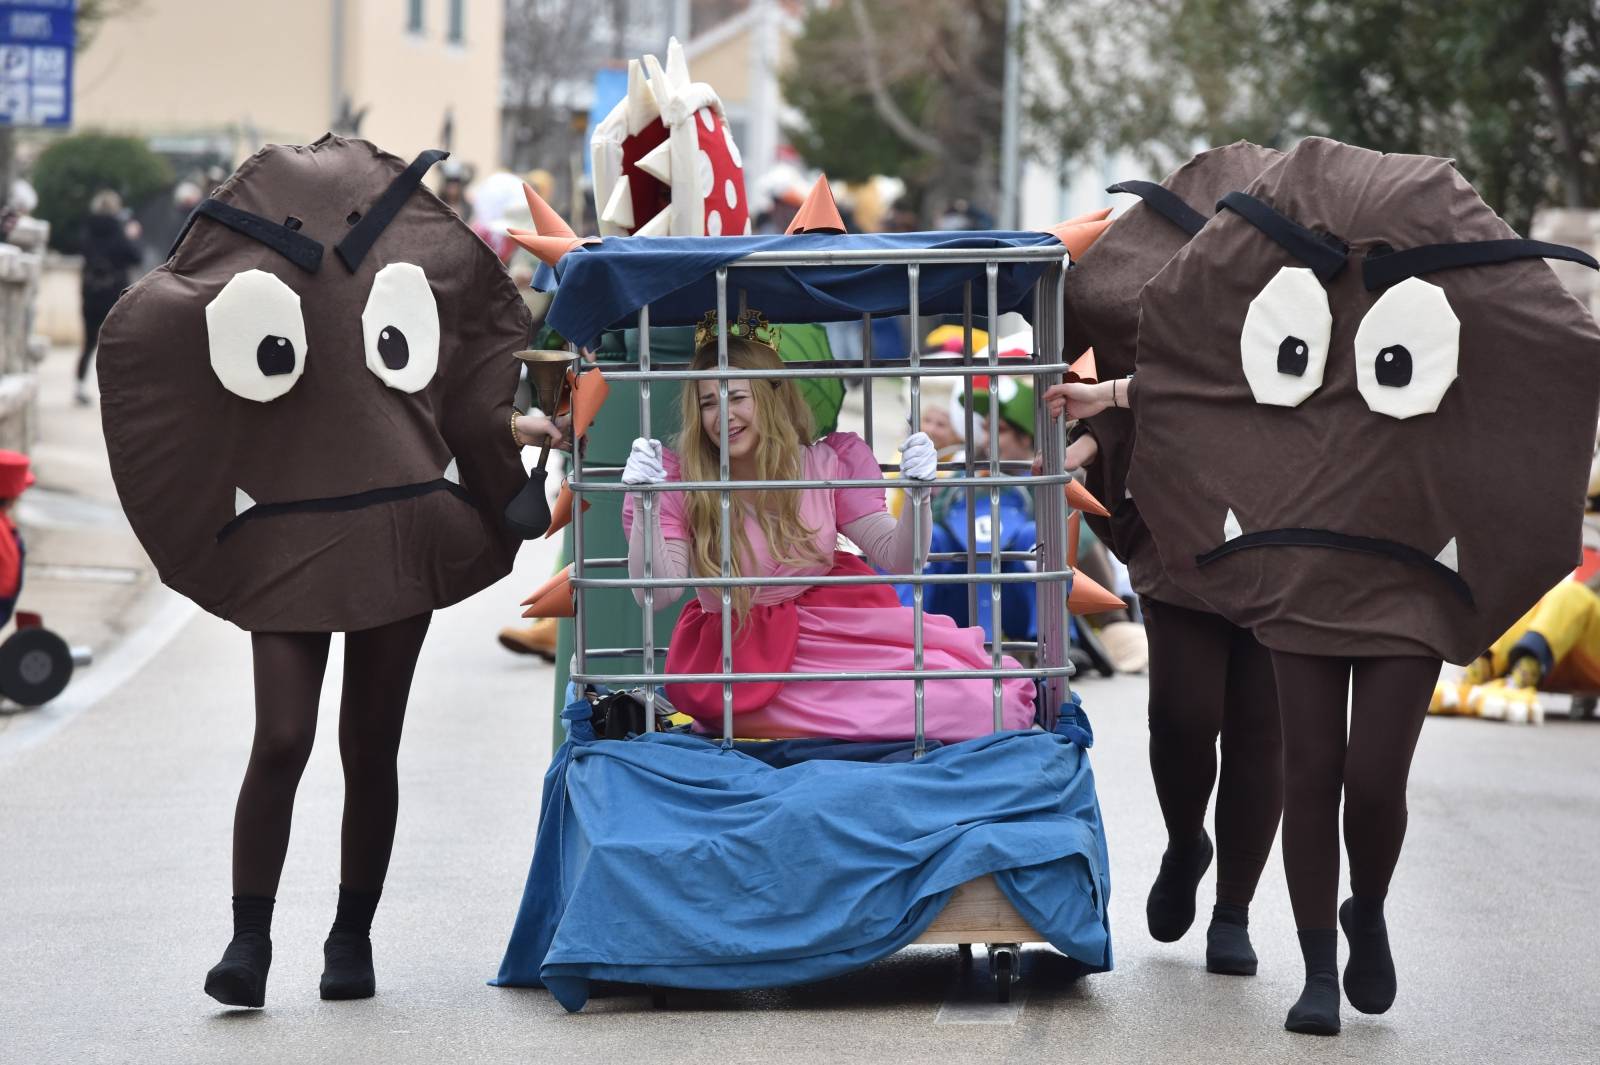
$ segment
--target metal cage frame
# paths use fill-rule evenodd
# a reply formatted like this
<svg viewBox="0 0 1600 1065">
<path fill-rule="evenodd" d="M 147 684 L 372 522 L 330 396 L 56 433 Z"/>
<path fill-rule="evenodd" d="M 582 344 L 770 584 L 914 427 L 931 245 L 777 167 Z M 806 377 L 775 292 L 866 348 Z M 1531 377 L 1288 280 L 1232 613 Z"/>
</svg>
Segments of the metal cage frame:
<svg viewBox="0 0 1600 1065">
<path fill-rule="evenodd" d="M 1043 399 L 1046 388 L 1063 380 L 1067 364 L 1041 359 L 1061 353 L 1066 251 L 1059 246 L 1013 248 L 754 252 L 716 269 L 717 365 L 715 370 L 662 369 L 651 363 L 649 305 L 638 308 L 639 361 L 606 373 L 611 381 L 638 381 L 641 436 L 652 437 L 650 402 L 653 382 L 717 380 L 720 462 L 718 481 L 635 486 L 620 484 L 621 467 L 584 467 L 581 448 L 572 452 L 568 483 L 574 495 L 572 584 L 576 603 L 571 683 L 644 686 L 646 731 L 655 730 L 656 685 L 675 682 L 722 683 L 724 747 L 734 740 L 733 684 L 768 681 L 907 680 L 912 686 L 914 755 L 925 752 L 924 687 L 928 679 L 991 679 L 994 730 L 1002 729 L 1003 679 L 1030 678 L 1043 687 L 1042 723 L 1049 728 L 1070 693 L 1067 600 L 1073 570 L 1067 552 L 1069 510 L 1064 489 L 1065 419 L 1049 417 Z M 965 574 L 925 574 L 930 555 L 921 545 L 923 513 L 913 505 L 914 573 L 873 576 L 757 578 L 732 575 L 731 496 L 733 491 L 891 486 L 887 479 L 822 481 L 736 481 L 729 477 L 727 387 L 731 379 L 862 377 L 866 444 L 873 449 L 872 387 L 877 377 L 910 378 L 910 425 L 920 425 L 923 377 L 959 377 L 962 382 L 968 446 L 962 463 L 939 463 L 940 470 L 958 474 L 938 481 L 939 490 L 962 489 L 967 501 L 967 550 L 931 556 L 939 560 L 967 562 Z M 905 266 L 906 306 L 912 340 L 909 358 L 875 362 L 871 342 L 872 314 L 862 315 L 863 359 L 791 365 L 778 370 L 729 369 L 728 358 L 729 270 L 841 265 Z M 913 591 L 913 669 L 808 673 L 738 673 L 733 670 L 733 587 L 852 585 L 911 584 Z M 721 498 L 721 563 L 719 576 L 672 581 L 655 578 L 653 552 L 659 492 L 717 491 Z M 721 589 L 721 669 L 718 673 L 672 674 L 657 671 L 654 594 L 658 587 Z M 917 346 L 920 335 L 919 280 L 922 266 L 951 263 L 983 265 L 989 342 L 987 361 L 977 362 L 973 350 L 973 280 L 964 281 L 962 358 L 924 361 Z M 928 671 L 924 661 L 924 588 L 932 584 L 965 584 L 970 623 L 976 622 L 978 585 L 989 584 L 993 637 L 984 641 L 993 666 L 986 670 Z M 1028 463 L 1000 461 L 994 447 L 981 465 L 973 456 L 973 378 L 990 376 L 992 396 L 997 396 L 999 376 L 1029 376 L 1035 381 L 1036 446 L 1042 458 L 1042 472 L 1034 476 Z M 636 492 L 640 503 L 636 520 L 646 521 L 643 579 L 627 576 L 627 558 L 584 558 L 584 493 Z M 1002 552 L 998 536 L 990 536 L 988 573 L 977 572 L 975 499 L 987 492 L 991 515 L 998 515 L 1000 491 L 1013 485 L 1032 489 L 1038 542 L 1031 552 Z M 1002 263 L 1046 263 L 1032 287 L 1034 356 L 999 360 L 998 276 Z M 591 647 L 586 630 L 585 591 L 602 587 L 643 591 L 642 647 Z M 1003 584 L 1036 584 L 1036 643 L 1004 642 L 998 625 Z M 643 660 L 640 674 L 589 673 L 589 660 L 636 656 Z M 1034 652 L 1035 666 L 1005 669 L 1001 656 L 1010 651 Z M 990 401 L 986 415 L 989 441 L 998 439 L 999 402 Z M 1034 561 L 1031 572 L 1001 573 L 1003 561 Z M 624 577 L 589 576 L 589 571 L 620 568 Z"/>
</svg>

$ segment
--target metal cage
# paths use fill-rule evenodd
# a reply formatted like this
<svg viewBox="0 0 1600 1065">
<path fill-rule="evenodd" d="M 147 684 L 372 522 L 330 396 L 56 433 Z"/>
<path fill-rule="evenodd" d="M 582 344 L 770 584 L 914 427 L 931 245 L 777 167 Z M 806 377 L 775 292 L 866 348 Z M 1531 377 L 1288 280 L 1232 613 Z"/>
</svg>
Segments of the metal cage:
<svg viewBox="0 0 1600 1065">
<path fill-rule="evenodd" d="M 962 249 L 793 251 L 757 251 L 715 270 L 718 369 L 692 372 L 683 364 L 655 365 L 650 358 L 650 306 L 639 307 L 639 361 L 606 371 L 611 381 L 638 381 L 641 436 L 651 437 L 651 385 L 670 381 L 717 380 L 721 458 L 718 481 L 632 486 L 620 484 L 621 467 L 585 467 L 580 449 L 573 454 L 568 483 L 574 494 L 572 583 L 576 604 L 571 682 L 644 687 L 646 729 L 655 729 L 656 685 L 674 682 L 722 683 L 724 745 L 734 740 L 733 684 L 766 681 L 907 680 L 916 755 L 924 752 L 924 686 L 927 679 L 991 679 L 994 729 L 1002 727 L 1002 679 L 1031 678 L 1042 687 L 1042 718 L 1048 728 L 1069 693 L 1067 597 L 1073 570 L 1068 555 L 1064 419 L 1048 417 L 1043 400 L 1045 389 L 1063 380 L 1063 282 L 1068 259 L 1060 246 Z M 877 377 L 909 378 L 911 425 L 921 425 L 921 379 L 950 376 L 962 380 L 968 446 L 964 462 L 940 464 L 939 489 L 965 492 L 968 532 L 966 552 L 939 556 L 950 561 L 966 560 L 966 573 L 926 574 L 927 553 L 921 546 L 921 507 L 912 506 L 917 552 L 913 573 L 860 577 L 737 578 L 731 571 L 731 493 L 741 489 L 790 490 L 844 487 L 888 487 L 886 480 L 794 481 L 737 481 L 730 478 L 728 459 L 728 380 L 777 378 L 862 378 L 866 443 L 873 448 L 872 386 Z M 872 315 L 862 315 L 863 357 L 858 360 L 798 363 L 779 370 L 729 369 L 727 355 L 730 270 L 846 265 L 903 266 L 912 345 L 907 359 L 874 360 L 871 343 Z M 733 670 L 732 587 L 911 584 L 914 650 L 912 670 L 811 673 L 740 673 Z M 716 491 L 721 501 L 721 568 L 719 576 L 672 581 L 655 578 L 653 548 L 659 492 Z M 661 586 L 721 589 L 721 671 L 713 674 L 668 674 L 657 669 L 654 593 Z M 964 282 L 962 318 L 964 340 L 960 359 L 920 356 L 919 277 L 923 265 L 953 263 L 983 265 L 989 349 L 986 361 L 976 361 L 973 349 L 973 279 Z M 993 634 L 985 643 L 993 664 L 988 670 L 927 671 L 923 660 L 924 587 L 937 583 L 966 584 L 970 622 L 976 620 L 978 585 L 989 585 Z M 641 505 L 636 520 L 646 521 L 644 578 L 630 579 L 625 558 L 585 558 L 583 500 L 585 493 L 638 492 Z M 1000 491 L 1012 485 L 1032 490 L 1038 541 L 1033 552 L 1002 552 L 998 535 L 990 535 L 988 573 L 977 572 L 975 498 L 986 492 L 991 515 L 998 518 Z M 1042 473 L 1034 475 L 1028 462 L 1001 462 L 992 443 L 999 437 L 998 376 L 1033 377 L 1036 403 L 1036 446 L 1042 457 Z M 1003 263 L 1046 263 L 1031 291 L 1034 356 L 1000 362 L 997 281 Z M 594 646 L 588 631 L 585 592 L 599 587 L 643 590 L 642 647 Z M 1036 643 L 1002 643 L 999 620 L 1003 584 L 1036 583 Z M 990 457 L 982 464 L 973 458 L 973 378 L 991 377 L 987 419 Z M 590 672 L 591 661 L 640 656 L 642 673 L 604 674 Z M 1012 651 L 1032 652 L 1034 666 L 1005 669 L 1001 655 Z M 1033 561 L 1032 572 L 1002 573 L 1002 561 Z"/>
</svg>

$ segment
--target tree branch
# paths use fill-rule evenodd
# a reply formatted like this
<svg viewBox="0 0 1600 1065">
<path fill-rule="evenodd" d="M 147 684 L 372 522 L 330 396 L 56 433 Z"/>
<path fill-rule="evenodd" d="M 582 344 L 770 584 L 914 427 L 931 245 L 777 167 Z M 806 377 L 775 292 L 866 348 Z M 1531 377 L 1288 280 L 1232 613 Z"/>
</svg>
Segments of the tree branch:
<svg viewBox="0 0 1600 1065">
<path fill-rule="evenodd" d="M 893 132 L 913 148 L 938 158 L 944 158 L 948 152 L 945 145 L 916 125 L 896 104 L 884 83 L 880 67 L 877 37 L 861 0 L 851 0 L 851 11 L 863 44 L 864 72 L 876 111 Z"/>
</svg>

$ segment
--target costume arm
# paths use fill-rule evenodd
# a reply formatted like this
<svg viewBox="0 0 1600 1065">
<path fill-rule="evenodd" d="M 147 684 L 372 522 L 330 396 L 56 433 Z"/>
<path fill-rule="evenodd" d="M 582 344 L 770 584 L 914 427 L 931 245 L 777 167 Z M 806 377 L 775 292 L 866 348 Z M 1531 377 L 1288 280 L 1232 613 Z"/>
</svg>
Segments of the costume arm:
<svg viewBox="0 0 1600 1065">
<path fill-rule="evenodd" d="M 682 580 L 687 578 L 689 570 L 689 541 L 680 539 L 667 539 L 662 535 L 659 519 L 655 524 L 652 562 L 653 578 Z M 632 579 L 644 578 L 645 527 L 648 523 L 643 520 L 643 509 L 640 505 L 636 510 L 638 519 L 632 522 L 629 537 L 629 574 Z M 684 587 L 658 587 L 654 590 L 653 607 L 659 611 L 676 602 L 686 592 Z M 632 592 L 636 602 L 642 606 L 645 602 L 644 589 L 635 588 Z"/>
<path fill-rule="evenodd" d="M 841 531 L 862 550 L 870 564 L 881 571 L 896 574 L 913 574 L 918 543 L 914 538 L 913 513 L 921 512 L 920 551 L 925 558 L 932 538 L 931 494 L 925 490 L 919 492 L 913 490 L 905 493 L 914 506 L 906 506 L 897 521 L 882 510 L 868 514 L 842 526 Z"/>
</svg>

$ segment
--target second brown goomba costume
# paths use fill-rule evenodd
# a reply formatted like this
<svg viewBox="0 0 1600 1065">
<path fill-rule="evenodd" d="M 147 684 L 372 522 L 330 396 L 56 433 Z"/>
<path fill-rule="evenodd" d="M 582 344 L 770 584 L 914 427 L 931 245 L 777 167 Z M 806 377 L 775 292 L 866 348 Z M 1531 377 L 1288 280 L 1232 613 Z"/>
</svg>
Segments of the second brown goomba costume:
<svg viewBox="0 0 1600 1065">
<path fill-rule="evenodd" d="M 234 821 L 232 941 L 205 980 L 205 991 L 228 1006 L 262 1006 L 271 958 L 270 921 L 289 836 L 294 795 L 314 739 L 331 632 L 347 633 L 338 736 L 346 786 L 338 909 L 324 948 L 323 999 L 363 998 L 376 993 L 369 931 L 390 860 L 397 810 L 396 758 L 415 664 L 433 611 L 467 597 L 508 573 L 518 541 L 501 519 L 505 506 L 526 482 L 512 419 L 518 352 L 530 339 L 531 315 L 493 252 L 420 182 L 445 152 L 425 152 L 410 164 L 367 143 L 329 135 L 310 145 L 264 147 L 198 207 L 167 261 L 124 294 L 103 328 L 99 365 L 104 424 L 113 476 L 130 523 L 167 585 L 252 633 L 257 727 Z"/>
<path fill-rule="evenodd" d="M 119 496 L 135 532 L 167 584 L 214 613 L 252 631 L 347 631 L 369 628 L 459 601 L 507 573 L 519 541 L 502 523 L 501 511 L 526 480 L 508 421 L 519 368 L 511 353 L 526 346 L 532 321 L 508 274 L 451 210 L 417 183 L 441 153 L 426 154 L 412 166 L 367 144 L 330 135 L 309 146 L 272 146 L 251 158 L 203 204 L 167 261 L 124 294 L 102 332 L 99 374 L 106 439 Z"/>
<path fill-rule="evenodd" d="M 1138 348 L 1135 452 L 1128 482 L 1172 582 L 1255 635 L 1273 652 L 1285 749 L 1284 857 L 1307 973 L 1306 988 L 1285 1022 L 1291 1030 L 1327 1034 L 1340 1028 L 1335 919 L 1339 873 L 1339 806 L 1343 795 L 1352 897 L 1336 910 L 1349 944 L 1344 993 L 1361 1012 L 1382 1013 L 1396 996 L 1382 904 L 1405 836 L 1405 779 L 1440 660 L 1469 661 L 1575 565 L 1579 556 L 1583 495 L 1600 397 L 1600 329 L 1542 259 L 1594 260 L 1575 250 L 1518 239 L 1445 159 L 1377 153 L 1312 137 L 1223 203 L 1224 207 L 1142 291 Z"/>
<path fill-rule="evenodd" d="M 1254 974 L 1258 962 L 1248 936 L 1248 908 L 1277 830 L 1282 787 L 1277 707 L 1269 656 L 1247 630 L 1236 627 L 1171 581 L 1125 482 L 1134 445 L 1134 423 L 1130 410 L 1113 408 L 1084 423 L 1098 445 L 1098 457 L 1084 469 L 1086 484 L 1112 510 L 1109 518 L 1085 515 L 1102 539 L 1127 564 L 1133 589 L 1139 594 L 1151 648 L 1149 710 L 1151 772 L 1169 838 L 1162 865 L 1146 905 L 1151 936 L 1166 943 L 1181 938 L 1194 921 L 1196 885 L 1212 859 L 1212 844 L 1204 829 L 1206 807 L 1216 784 L 1217 902 L 1207 934 L 1207 966 L 1212 972 Z M 1122 379 L 1135 372 L 1141 290 L 1206 223 L 1222 195 L 1245 186 L 1282 155 L 1274 150 L 1242 142 L 1201 153 L 1159 184 L 1128 180 L 1108 189 L 1141 197 L 1073 265 L 1066 278 L 1067 359 L 1092 346 L 1102 380 Z M 1217 745 L 1222 738 L 1220 780 Z"/>
</svg>

